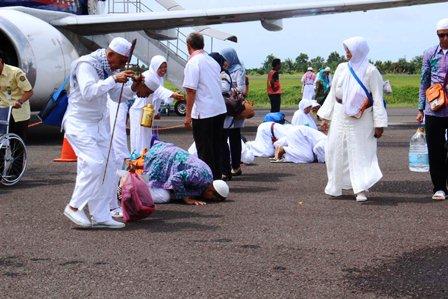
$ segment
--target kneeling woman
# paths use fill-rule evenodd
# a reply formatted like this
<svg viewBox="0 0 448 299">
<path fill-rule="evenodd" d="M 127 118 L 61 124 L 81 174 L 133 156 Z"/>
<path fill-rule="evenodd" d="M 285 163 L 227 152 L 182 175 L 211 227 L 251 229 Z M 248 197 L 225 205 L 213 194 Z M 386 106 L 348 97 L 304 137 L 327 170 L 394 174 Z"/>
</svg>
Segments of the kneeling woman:
<svg viewBox="0 0 448 299">
<path fill-rule="evenodd" d="M 213 181 L 212 171 L 207 164 L 198 158 L 190 154 L 186 151 L 172 144 L 159 141 L 155 141 L 154 144 L 146 155 L 145 164 L 145 171 L 149 178 L 149 188 L 152 196 L 155 203 L 165 203 L 174 200 L 182 201 L 187 204 L 192 205 L 204 205 L 208 201 L 222 201 L 226 199 L 229 193 L 229 188 L 225 181 L 219 180 Z"/>
<path fill-rule="evenodd" d="M 302 125 L 292 127 L 285 136 L 274 143 L 276 149 L 275 158 L 277 161 L 298 163 L 312 163 L 314 162 L 325 163 L 325 148 L 327 137 L 325 134 L 315 129 Z"/>
</svg>

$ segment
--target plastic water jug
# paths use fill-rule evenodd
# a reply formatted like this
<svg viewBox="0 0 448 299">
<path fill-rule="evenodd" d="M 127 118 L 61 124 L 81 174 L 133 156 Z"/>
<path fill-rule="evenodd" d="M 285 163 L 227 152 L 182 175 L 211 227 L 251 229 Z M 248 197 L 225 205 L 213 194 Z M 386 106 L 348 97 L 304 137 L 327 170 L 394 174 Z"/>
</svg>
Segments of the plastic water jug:
<svg viewBox="0 0 448 299">
<path fill-rule="evenodd" d="M 409 170 L 415 172 L 429 172 L 429 165 L 428 150 L 426 140 L 425 131 L 423 127 L 419 127 L 417 131 L 412 137 L 410 141 L 409 154 Z"/>
</svg>

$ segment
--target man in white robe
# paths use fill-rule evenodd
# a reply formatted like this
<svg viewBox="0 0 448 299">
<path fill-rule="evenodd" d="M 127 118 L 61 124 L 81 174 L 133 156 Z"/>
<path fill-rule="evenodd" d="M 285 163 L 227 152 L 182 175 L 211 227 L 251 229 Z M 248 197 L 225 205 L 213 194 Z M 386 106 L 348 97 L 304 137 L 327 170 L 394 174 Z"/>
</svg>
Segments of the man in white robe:
<svg viewBox="0 0 448 299">
<path fill-rule="evenodd" d="M 276 148 L 276 153 L 280 153 L 277 158 L 281 158 L 283 162 L 304 163 L 312 163 L 314 162 L 325 163 L 325 145 L 327 138 L 325 134 L 317 130 L 307 126 L 299 125 L 300 126 L 295 126 L 289 130 L 285 136 L 274 143 L 274 147 Z"/>
<path fill-rule="evenodd" d="M 69 103 L 62 124 L 67 138 L 78 157 L 76 185 L 70 202 L 65 209 L 63 214 L 80 227 L 88 227 L 122 228 L 125 224 L 113 220 L 109 212 L 109 203 L 116 198 L 116 186 L 112 185 L 115 170 L 113 162 L 105 169 L 110 139 L 110 134 L 107 115 L 107 108 L 108 94 L 112 100 L 118 100 L 122 84 L 128 82 L 129 78 L 133 76 L 133 71 L 118 72 L 127 62 L 131 46 L 129 42 L 122 38 L 114 38 L 107 49 L 100 49 L 88 55 L 83 56 L 73 62 L 71 67 Z M 125 86 L 122 100 L 125 101 L 133 95 L 130 85 Z M 92 223 L 82 209 L 87 205 L 92 219 Z M 102 176 L 105 172 L 104 182 Z"/>
<path fill-rule="evenodd" d="M 317 115 L 323 119 L 321 126 L 325 132 L 330 120 L 331 122 L 325 156 L 326 161 L 328 180 L 325 193 L 332 196 L 341 196 L 343 189 L 352 189 L 356 196 L 356 200 L 360 202 L 367 200 L 366 191 L 381 179 L 382 175 L 378 164 L 377 153 L 377 139 L 382 136 L 383 128 L 387 127 L 387 114 L 383 102 L 383 81 L 381 75 L 375 66 L 369 63 L 367 55 L 369 51 L 368 45 L 364 38 L 354 37 L 343 42 L 349 63 L 343 63 L 338 66 L 333 79 L 329 94 Z M 349 70 L 349 64 L 371 94 L 373 101 L 372 106 L 367 108 L 360 115 L 361 107 L 367 98 L 366 94 Z"/>
<path fill-rule="evenodd" d="M 275 149 L 273 143 L 277 140 L 285 136 L 290 128 L 294 126 L 287 124 L 283 125 L 278 123 L 270 122 L 263 122 L 258 126 L 256 136 L 254 141 L 250 141 L 246 142 L 246 147 L 252 152 L 255 157 L 273 157 Z"/>
</svg>

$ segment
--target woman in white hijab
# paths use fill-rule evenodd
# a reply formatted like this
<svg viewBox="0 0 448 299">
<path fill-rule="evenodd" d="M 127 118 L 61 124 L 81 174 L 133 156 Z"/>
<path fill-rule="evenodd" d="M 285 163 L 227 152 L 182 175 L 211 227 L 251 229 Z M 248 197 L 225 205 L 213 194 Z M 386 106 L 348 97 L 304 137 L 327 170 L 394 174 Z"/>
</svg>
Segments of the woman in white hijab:
<svg viewBox="0 0 448 299">
<path fill-rule="evenodd" d="M 303 125 L 317 130 L 317 126 L 313 118 L 310 114 L 311 111 L 313 107 L 313 101 L 308 99 L 302 99 L 299 103 L 299 108 L 294 114 L 292 119 L 291 124 L 296 126 L 299 125 Z"/>
<path fill-rule="evenodd" d="M 342 63 L 338 66 L 333 79 L 330 92 L 323 105 L 318 111 L 318 115 L 323 119 L 322 126 L 325 132 L 331 120 L 328 137 L 328 141 L 325 154 L 328 180 L 324 193 L 334 196 L 341 196 L 343 189 L 352 189 L 356 196 L 356 200 L 360 202 L 367 200 L 366 192 L 383 177 L 378 164 L 377 153 L 377 139 L 382 136 L 383 128 L 387 126 L 387 113 L 383 104 L 383 80 L 377 68 L 368 62 L 369 47 L 365 39 L 361 37 L 354 37 L 344 41 L 343 44 L 349 63 Z M 350 67 L 365 87 L 369 96 L 351 72 Z M 368 100 L 368 95 L 372 100 L 367 106 Z"/>
<path fill-rule="evenodd" d="M 183 98 L 182 94 L 170 90 L 164 87 L 164 77 L 167 71 L 167 63 L 166 58 L 160 55 L 156 55 L 151 60 L 149 69 L 143 73 L 143 76 L 148 77 L 153 81 L 158 83 L 159 85 L 158 89 L 148 98 L 136 98 L 134 103 L 131 107 L 129 112 L 130 122 L 130 136 L 131 152 L 135 151 L 138 155 L 145 148 L 149 149 L 151 144 L 152 134 L 152 129 L 144 127 L 140 125 L 143 107 L 150 103 L 154 105 L 155 115 L 157 119 L 159 116 L 158 112 L 162 101 L 172 98 L 179 100 Z"/>
</svg>

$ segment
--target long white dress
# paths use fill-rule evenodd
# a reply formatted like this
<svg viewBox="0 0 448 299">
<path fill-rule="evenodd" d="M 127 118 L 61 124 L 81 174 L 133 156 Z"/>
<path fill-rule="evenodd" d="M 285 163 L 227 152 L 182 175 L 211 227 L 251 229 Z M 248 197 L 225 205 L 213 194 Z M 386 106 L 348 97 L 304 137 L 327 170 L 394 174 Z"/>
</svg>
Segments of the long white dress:
<svg viewBox="0 0 448 299">
<path fill-rule="evenodd" d="M 256 136 L 254 141 L 249 141 L 245 144 L 255 157 L 270 157 L 274 156 L 275 149 L 273 144 L 272 137 L 271 127 L 274 122 L 265 122 L 258 125 Z M 274 127 L 273 131 L 274 133 L 274 137 L 277 139 L 283 138 L 287 134 L 288 130 L 294 127 L 294 126 L 288 124 L 284 125 L 276 123 L 274 123 Z"/>
<path fill-rule="evenodd" d="M 159 83 L 159 87 L 147 98 L 136 98 L 129 111 L 130 131 L 130 148 L 131 152 L 141 153 L 142 150 L 146 148 L 149 149 L 152 137 L 152 128 L 144 127 L 140 125 L 143 108 L 150 103 L 154 105 L 155 114 L 157 114 L 160 108 L 161 103 L 172 96 L 173 92 L 163 86 L 164 82 L 163 77 L 158 76 L 157 71 L 162 63 L 166 62 L 166 60 L 163 56 L 157 55 L 152 58 L 149 70 L 145 72 L 145 74 L 151 76 L 155 81 Z"/>
<path fill-rule="evenodd" d="M 372 93 L 374 102 L 373 106 L 365 110 L 361 118 L 357 119 L 346 115 L 344 106 L 336 101 L 336 97 L 342 100 L 344 79 L 349 71 L 347 63 L 342 63 L 337 68 L 334 75 L 330 92 L 318 113 L 320 117 L 331 121 L 326 150 L 325 154 L 328 180 L 324 193 L 334 196 L 342 195 L 342 189 L 352 189 L 355 194 L 369 189 L 383 177 L 378 164 L 377 151 L 377 140 L 374 136 L 374 128 L 387 127 L 387 113 L 383 105 L 383 81 L 380 73 L 373 65 L 368 64 L 364 78 L 366 86 Z"/>
<path fill-rule="evenodd" d="M 286 136 L 274 143 L 274 147 L 283 146 L 285 151 L 284 158 L 285 162 L 301 163 L 324 162 L 325 145 L 327 138 L 325 134 L 317 130 L 307 126 L 299 125 L 292 128 L 287 132 Z"/>
</svg>

